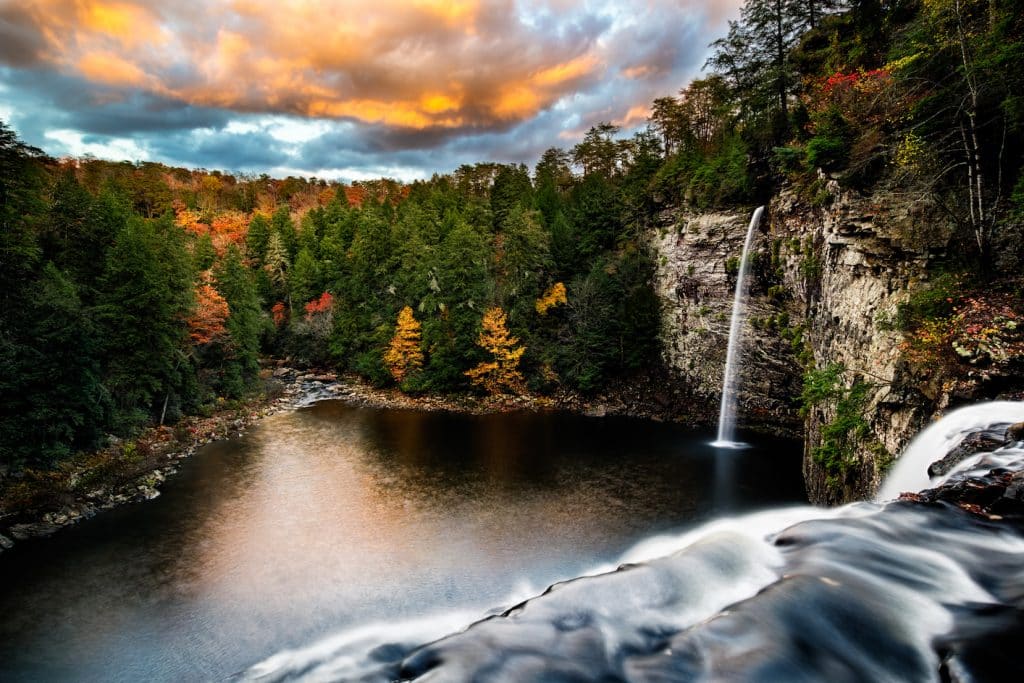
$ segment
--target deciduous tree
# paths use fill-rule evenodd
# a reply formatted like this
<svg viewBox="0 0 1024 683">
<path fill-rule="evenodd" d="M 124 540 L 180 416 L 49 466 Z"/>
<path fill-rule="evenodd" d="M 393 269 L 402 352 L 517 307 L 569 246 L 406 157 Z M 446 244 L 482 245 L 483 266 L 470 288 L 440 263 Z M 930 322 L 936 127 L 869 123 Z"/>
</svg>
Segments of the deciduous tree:
<svg viewBox="0 0 1024 683">
<path fill-rule="evenodd" d="M 508 393 L 519 394 L 525 392 L 525 380 L 518 368 L 521 359 L 525 351 L 525 347 L 517 345 L 520 340 L 509 333 L 505 312 L 500 308 L 496 307 L 486 310 L 482 320 L 482 327 L 477 344 L 491 354 L 492 360 L 481 363 L 465 373 L 474 385 L 482 387 L 493 395 Z"/>
<path fill-rule="evenodd" d="M 384 355 L 384 361 L 395 381 L 400 384 L 412 373 L 416 372 L 422 367 L 424 358 L 421 346 L 421 325 L 415 318 L 411 307 L 405 306 L 398 315 L 395 331 L 388 348 Z"/>
</svg>

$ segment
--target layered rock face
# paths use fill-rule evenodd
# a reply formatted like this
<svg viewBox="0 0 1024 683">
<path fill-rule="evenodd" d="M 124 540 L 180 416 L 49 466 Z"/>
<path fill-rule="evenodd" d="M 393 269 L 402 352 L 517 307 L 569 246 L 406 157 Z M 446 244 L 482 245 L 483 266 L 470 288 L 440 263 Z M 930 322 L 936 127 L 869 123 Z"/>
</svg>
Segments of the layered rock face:
<svg viewBox="0 0 1024 683">
<path fill-rule="evenodd" d="M 906 301 L 911 291 L 928 281 L 930 265 L 943 256 L 952 234 L 949 226 L 928 203 L 910 201 L 904 196 L 877 194 L 864 197 L 831 187 L 833 202 L 823 209 L 813 210 L 791 193 L 781 193 L 771 204 L 771 236 L 787 245 L 783 256 L 784 280 L 802 311 L 808 348 L 807 370 L 843 364 L 840 388 L 861 384 L 864 388 L 863 400 L 855 408 L 869 427 L 861 434 L 850 434 L 844 474 L 831 472 L 814 458 L 822 440 L 822 430 L 837 417 L 838 400 L 814 406 L 807 411 L 804 468 L 806 485 L 813 501 L 831 503 L 868 497 L 875 491 L 885 467 L 941 406 L 943 399 L 939 378 L 914 376 L 901 357 L 902 333 L 892 328 L 899 304 Z"/>
<path fill-rule="evenodd" d="M 932 415 L 946 406 L 940 378 L 913 374 L 901 358 L 902 335 L 892 327 L 899 304 L 928 279 L 930 265 L 943 256 L 952 232 L 932 206 L 900 196 L 878 193 L 866 197 L 840 190 L 834 183 L 827 189 L 832 200 L 816 208 L 787 190 L 772 199 L 756 242 L 754 275 L 749 303 L 740 396 L 740 424 L 776 429 L 802 425 L 805 441 L 805 480 L 812 503 L 834 503 L 870 496 L 889 462 Z M 657 287 L 663 306 L 664 359 L 684 390 L 718 407 L 734 281 L 729 273 L 741 254 L 749 213 L 693 214 L 666 212 L 662 226 L 651 239 L 658 258 Z M 833 396 L 807 407 L 801 416 L 799 398 L 805 373 L 841 364 Z"/>
</svg>

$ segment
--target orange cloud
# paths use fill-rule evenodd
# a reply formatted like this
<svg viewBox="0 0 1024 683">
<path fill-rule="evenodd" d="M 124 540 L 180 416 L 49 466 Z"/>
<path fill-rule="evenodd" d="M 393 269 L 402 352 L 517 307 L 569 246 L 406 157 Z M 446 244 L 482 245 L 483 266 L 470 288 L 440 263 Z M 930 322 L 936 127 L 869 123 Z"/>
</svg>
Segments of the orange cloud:
<svg viewBox="0 0 1024 683">
<path fill-rule="evenodd" d="M 164 41 L 163 31 L 151 13 L 144 7 L 117 2 L 110 3 L 97 1 L 78 4 L 78 19 L 82 27 L 88 31 L 111 37 L 127 48 L 134 48 L 144 42 Z M 51 3 L 58 5 L 62 3 Z"/>
<path fill-rule="evenodd" d="M 81 57 L 77 64 L 77 68 L 82 75 L 95 82 L 118 86 L 128 86 L 158 90 L 150 76 L 136 65 L 114 54 L 108 53 L 89 53 Z"/>
<path fill-rule="evenodd" d="M 532 79 L 533 84 L 544 87 L 556 86 L 587 75 L 593 71 L 598 61 L 594 55 L 586 54 L 564 63 L 558 64 L 544 69 L 535 75 Z"/>
<path fill-rule="evenodd" d="M 34 0 L 17 11 L 42 47 L 36 60 L 104 86 L 137 90 L 195 105 L 244 111 L 335 118 L 408 129 L 500 128 L 531 118 L 568 96 L 614 78 L 648 79 L 672 72 L 671 55 L 659 67 L 636 66 L 616 71 L 613 60 L 638 48 L 628 27 L 620 29 L 617 47 L 604 39 L 605 24 L 597 21 L 586 31 L 572 16 L 579 8 L 562 0 L 512 1 L 508 0 L 393 0 L 317 2 L 310 0 L 226 0 L 203 2 L 152 0 Z M 654 0 L 636 11 L 654 21 L 680 0 Z M 700 12 L 733 7 L 741 0 L 682 0 Z M 640 121 L 646 110 L 636 106 L 622 115 L 620 103 L 612 114 L 628 125 Z"/>
<path fill-rule="evenodd" d="M 621 127 L 628 127 L 643 123 L 649 119 L 651 111 L 648 105 L 637 105 L 630 108 L 626 114 L 621 118 L 614 121 L 614 124 Z"/>
</svg>

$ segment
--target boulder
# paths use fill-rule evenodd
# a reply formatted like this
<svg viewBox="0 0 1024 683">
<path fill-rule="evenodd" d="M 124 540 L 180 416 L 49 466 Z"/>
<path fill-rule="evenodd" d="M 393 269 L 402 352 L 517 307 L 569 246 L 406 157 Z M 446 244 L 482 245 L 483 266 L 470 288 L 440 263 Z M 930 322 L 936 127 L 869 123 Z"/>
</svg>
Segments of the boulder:
<svg viewBox="0 0 1024 683">
<path fill-rule="evenodd" d="M 964 438 L 962 442 L 941 459 L 932 463 L 928 469 L 929 476 L 934 477 L 946 474 L 952 470 L 955 466 L 968 457 L 977 453 L 991 451 L 1004 445 L 1006 439 L 997 431 L 979 431 L 971 434 Z"/>
<path fill-rule="evenodd" d="M 14 539 L 19 540 L 26 540 L 30 538 L 37 537 L 48 536 L 59 530 L 59 526 L 55 524 L 43 521 L 43 522 L 11 525 L 9 532 Z"/>
<path fill-rule="evenodd" d="M 1024 441 L 1024 422 L 1019 422 L 1009 426 L 1006 431 L 1006 438 L 1008 441 L 1015 442 Z"/>
</svg>

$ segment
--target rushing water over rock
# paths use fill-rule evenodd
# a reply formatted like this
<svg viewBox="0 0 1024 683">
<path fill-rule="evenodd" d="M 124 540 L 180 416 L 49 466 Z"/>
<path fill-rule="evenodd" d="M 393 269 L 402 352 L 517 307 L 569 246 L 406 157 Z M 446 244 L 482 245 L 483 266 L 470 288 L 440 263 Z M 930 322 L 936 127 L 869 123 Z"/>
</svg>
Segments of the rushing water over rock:
<svg viewBox="0 0 1024 683">
<path fill-rule="evenodd" d="M 929 478 L 929 465 L 957 447 L 968 434 L 1000 427 L 1003 433 L 1010 424 L 1024 420 L 1024 403 L 1012 401 L 997 401 L 977 404 L 956 409 L 938 421 L 930 425 L 913 439 L 882 484 L 875 501 L 882 502 L 895 498 L 902 492 L 915 492 L 938 483 L 940 478 Z"/>
<path fill-rule="evenodd" d="M 452 627 L 462 615 L 361 628 L 308 647 L 281 652 L 241 674 L 242 679 L 265 681 L 403 680 L 458 681 L 735 681 L 859 681 L 1022 680 L 1024 663 L 1014 648 L 1024 637 L 1024 472 L 1024 450 L 1013 444 L 962 461 L 942 489 L 882 506 L 863 503 L 830 510 L 799 507 L 715 521 L 683 535 L 652 538 L 623 555 L 617 570 L 600 567 L 578 579 L 556 584 L 537 597 L 494 612 L 457 633 Z M 956 499 L 974 514 L 943 501 L 954 487 L 995 490 L 1011 516 L 1005 517 Z M 963 417 L 957 413 L 943 429 L 959 432 Z"/>
<path fill-rule="evenodd" d="M 742 448 L 745 444 L 735 441 L 736 405 L 737 380 L 742 358 L 742 338 L 747 292 L 746 280 L 749 269 L 749 254 L 756 229 L 760 222 L 765 207 L 761 206 L 754 211 L 748 227 L 740 260 L 732 308 L 728 344 L 723 379 L 717 439 L 712 445 L 719 448 Z"/>
</svg>

